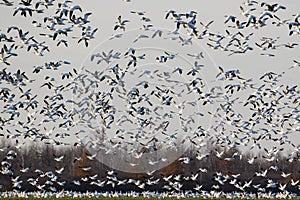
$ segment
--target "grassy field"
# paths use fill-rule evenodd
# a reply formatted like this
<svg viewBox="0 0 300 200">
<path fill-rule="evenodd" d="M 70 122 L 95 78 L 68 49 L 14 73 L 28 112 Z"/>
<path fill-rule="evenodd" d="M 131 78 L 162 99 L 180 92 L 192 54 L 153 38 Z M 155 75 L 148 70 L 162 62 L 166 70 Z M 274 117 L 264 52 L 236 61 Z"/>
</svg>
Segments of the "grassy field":
<svg viewBox="0 0 300 200">
<path fill-rule="evenodd" d="M 48 198 L 37 198 L 32 197 L 28 198 L 1 198 L 1 200 L 22 200 L 36 200 L 34 199 L 41 200 L 53 199 L 70 200 L 92 200 L 128 200 L 130 199 L 141 200 L 145 199 L 150 200 L 157 200 L 162 199 L 162 198 L 158 198 L 150 197 L 152 198 L 140 197 L 101 197 L 95 198 L 97 197 L 90 197 L 92 198 L 87 197 L 79 198 L 81 197 L 75 198 L 71 197 L 55 198 L 56 197 Z M 184 198 L 182 199 L 189 200 L 206 200 L 210 198 Z M 176 200 L 179 198 L 173 197 L 172 197 L 163 198 L 163 199 L 168 200 Z M 266 200 L 267 200 L 272 198 L 260 198 Z M 223 199 L 230 199 L 228 198 L 220 198 Z M 300 199 L 298 198 L 292 198 L 295 199 Z M 241 198 L 236 198 L 239 199 L 243 199 Z"/>
</svg>

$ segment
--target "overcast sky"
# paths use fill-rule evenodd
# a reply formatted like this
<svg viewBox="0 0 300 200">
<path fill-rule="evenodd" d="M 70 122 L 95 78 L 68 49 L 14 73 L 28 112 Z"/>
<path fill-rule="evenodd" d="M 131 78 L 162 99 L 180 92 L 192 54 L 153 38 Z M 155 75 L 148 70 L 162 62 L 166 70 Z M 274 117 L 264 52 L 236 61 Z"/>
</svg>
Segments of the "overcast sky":
<svg viewBox="0 0 300 200">
<path fill-rule="evenodd" d="M 113 29 L 118 16 L 121 15 L 123 19 L 129 19 L 133 23 L 128 23 L 127 30 L 138 29 L 142 27 L 142 23 L 136 15 L 130 13 L 130 11 L 146 11 L 145 15 L 150 18 L 154 28 L 164 28 L 170 30 L 175 30 L 175 25 L 172 20 L 164 20 L 166 10 L 173 9 L 180 13 L 184 13 L 193 10 L 198 11 L 197 20 L 200 28 L 199 22 L 207 23 L 212 20 L 215 22 L 210 26 L 210 32 L 225 34 L 226 26 L 224 22 L 226 19 L 225 15 L 232 15 L 241 17 L 239 5 L 247 6 L 243 5 L 244 1 L 232 0 L 220 1 L 216 0 L 206 1 L 192 0 L 187 3 L 177 0 L 154 1 L 138 0 L 133 0 L 130 2 L 125 2 L 121 0 L 113 0 L 105 3 L 97 1 L 85 1 L 75 0 L 74 5 L 78 4 L 82 7 L 84 12 L 90 12 L 94 13 L 90 16 L 91 26 L 100 28 L 96 34 L 96 39 L 91 42 L 89 48 L 82 48 L 83 45 L 72 45 L 67 49 L 61 46 L 52 50 L 48 55 L 50 59 L 54 58 L 58 60 L 62 57 L 75 63 L 81 63 L 88 51 L 89 53 L 100 43 L 108 39 L 111 35 L 116 33 Z M 252 77 L 267 70 L 280 71 L 292 64 L 293 59 L 299 60 L 298 47 L 292 50 L 283 47 L 275 52 L 275 58 L 260 56 L 258 51 L 249 52 L 245 55 L 240 55 L 228 57 L 226 53 L 214 51 L 207 46 L 205 41 L 197 40 L 198 43 L 205 48 L 215 63 L 222 66 L 226 69 L 235 68 L 241 69 L 242 73 Z M 13 25 L 17 25 L 29 31 L 39 39 L 38 33 L 43 32 L 30 24 L 39 16 L 25 18 L 18 15 L 14 17 L 12 15 L 13 11 L 11 7 L 0 6 L 1 16 L 1 30 L 5 31 L 8 26 Z M 254 40 L 260 39 L 260 37 L 269 37 L 280 36 L 279 44 L 290 42 L 297 42 L 298 36 L 289 37 L 287 27 L 283 28 L 277 28 L 273 26 L 269 26 L 258 30 L 248 29 L 241 32 L 246 33 L 255 32 Z M 288 8 L 284 11 L 278 11 L 278 15 L 284 19 L 293 19 L 292 15 L 299 13 L 299 2 L 292 0 L 278 1 L 276 3 L 281 3 Z M 30 54 L 20 54 L 18 61 L 22 61 L 22 65 L 27 65 L 23 68 L 31 68 L 31 66 L 48 60 L 46 56 L 39 58 L 33 56 L 34 60 L 28 59 Z M 47 40 L 47 38 L 41 38 L 39 41 Z M 293 75 L 291 79 L 297 81 Z M 49 45 L 52 44 L 50 39 Z"/>
<path fill-rule="evenodd" d="M 263 37 L 277 38 L 276 45 L 299 42 L 299 35 L 295 35 L 289 36 L 289 31 L 287 25 L 279 27 L 269 24 L 265 27 L 254 29 L 249 27 L 240 31 L 245 35 L 255 33 L 251 37 L 249 43 L 255 50 L 249 51 L 244 54 L 228 56 L 228 52 L 212 50 L 207 44 L 208 40 L 197 40 L 193 39 L 193 44 L 184 48 L 175 41 L 170 40 L 162 42 L 155 40 L 144 41 L 145 43 L 139 41 L 131 44 L 126 43 L 129 39 L 134 39 L 141 31 L 145 22 L 141 21 L 139 16 L 130 12 L 133 11 L 144 11 L 146 17 L 150 18 L 151 22 L 146 23 L 153 25 L 153 30 L 161 29 L 165 34 L 175 30 L 176 25 L 172 19 L 165 19 L 166 11 L 171 9 L 175 10 L 179 13 L 188 13 L 192 10 L 197 11 L 196 24 L 200 32 L 202 29 L 200 22 L 206 24 L 211 21 L 215 21 L 209 27 L 208 32 L 225 35 L 227 29 L 232 33 L 239 31 L 231 28 L 224 24 L 227 15 L 237 16 L 241 20 L 247 21 L 247 18 L 241 15 L 240 5 L 247 10 L 247 7 L 242 0 L 228 0 L 224 1 L 216 0 L 192 0 L 188 1 L 176 0 L 155 0 L 151 1 L 145 0 L 133 0 L 129 3 L 122 0 L 99 1 L 83 0 L 74 0 L 73 5 L 80 5 L 84 13 L 91 12 L 92 14 L 89 18 L 92 29 L 98 28 L 94 39 L 89 42 L 89 47 L 84 47 L 84 43 L 77 44 L 77 40 L 71 41 L 71 36 L 69 42 L 69 48 L 62 46 L 56 47 L 56 42 L 51 39 L 42 37 L 38 34 L 47 32 L 46 29 L 34 27 L 31 22 L 35 20 L 41 21 L 46 14 L 52 13 L 47 11 L 45 15 L 37 15 L 25 18 L 19 15 L 12 16 L 14 7 L 0 7 L 1 18 L 0 19 L 0 30 L 5 33 L 8 27 L 14 25 L 28 31 L 40 42 L 45 41 L 50 48 L 50 52 L 45 54 L 43 57 L 38 57 L 31 52 L 22 51 L 18 51 L 19 56 L 11 61 L 11 69 L 16 69 L 20 68 L 25 71 L 32 72 L 34 66 L 43 64 L 50 61 L 67 60 L 72 63 L 72 68 L 80 69 L 88 64 L 91 54 L 104 51 L 107 52 L 111 49 L 127 49 L 132 46 L 138 48 L 144 48 L 144 51 L 155 51 L 158 49 L 170 51 L 179 55 L 187 62 L 194 63 L 185 53 L 195 53 L 204 52 L 205 61 L 202 63 L 206 65 L 201 75 L 209 77 L 206 81 L 213 82 L 216 74 L 219 73 L 218 66 L 222 66 L 225 70 L 234 69 L 239 69 L 243 77 L 257 80 L 264 72 L 271 71 L 280 73 L 284 71 L 285 75 L 282 84 L 299 85 L 299 69 L 287 69 L 293 65 L 293 60 L 300 61 L 299 46 L 297 46 L 293 49 L 285 48 L 274 49 L 263 53 L 272 53 L 276 57 L 261 56 L 262 51 L 255 46 L 255 42 L 261 43 L 260 39 Z M 285 6 L 287 10 L 280 10 L 275 14 L 282 20 L 289 19 L 293 20 L 295 14 L 299 13 L 299 1 L 295 0 L 282 0 L 276 2 Z M 114 27 L 118 17 L 121 15 L 123 19 L 129 20 L 126 26 L 126 34 L 121 30 L 114 31 Z M 109 40 L 112 36 L 119 33 L 124 33 L 124 37 L 119 40 Z M 182 31 L 182 37 L 187 39 L 191 37 Z M 261 15 L 260 11 L 254 11 L 255 15 Z M 43 93 L 43 89 L 38 89 L 37 93 Z M 33 75 L 37 80 L 40 76 Z M 260 4 L 254 7 L 260 8 Z M 77 31 L 77 36 L 81 34 Z"/>
</svg>

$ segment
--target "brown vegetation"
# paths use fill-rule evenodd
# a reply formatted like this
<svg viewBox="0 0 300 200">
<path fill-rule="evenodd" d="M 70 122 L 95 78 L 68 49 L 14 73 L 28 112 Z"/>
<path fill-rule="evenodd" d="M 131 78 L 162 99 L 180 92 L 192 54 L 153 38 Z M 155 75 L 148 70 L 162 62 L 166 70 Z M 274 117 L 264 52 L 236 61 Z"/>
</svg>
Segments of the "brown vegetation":
<svg viewBox="0 0 300 200">
<path fill-rule="evenodd" d="M 297 159 L 288 161 L 284 156 L 280 155 L 274 161 L 268 162 L 260 155 L 252 164 L 248 163 L 249 154 L 245 154 L 241 157 L 233 155 L 238 155 L 241 153 L 236 149 L 231 149 L 226 151 L 222 159 L 217 157 L 215 153 L 216 146 L 208 151 L 209 155 L 200 161 L 197 159 L 193 150 L 188 151 L 182 156 L 187 156 L 191 158 L 190 164 L 185 164 L 177 160 L 166 167 L 153 173 L 153 179 L 161 179 L 157 185 L 150 186 L 146 185 L 145 189 L 155 191 L 162 191 L 165 184 L 168 184 L 162 178 L 173 174 L 174 175 L 181 174 L 186 177 L 198 173 L 199 175 L 196 181 L 186 180 L 180 180 L 184 185 L 182 190 L 191 190 L 197 185 L 203 185 L 203 190 L 210 190 L 212 185 L 217 184 L 215 180 L 216 172 L 226 175 L 233 179 L 232 175 L 241 174 L 236 180 L 242 182 L 253 180 L 253 185 L 261 183 L 261 187 L 265 187 L 269 178 L 275 182 L 282 183 L 288 183 L 287 189 L 293 192 L 297 192 L 299 188 L 290 184 L 291 179 L 296 180 L 300 179 L 300 166 Z M 97 174 L 97 178 L 101 180 L 105 180 L 109 169 L 106 165 L 95 160 L 92 161 L 87 158 L 84 148 L 75 147 L 55 149 L 52 145 L 39 146 L 34 144 L 25 149 L 21 150 L 11 147 L 4 151 L 0 152 L 1 167 L 2 171 L 6 166 L 5 161 L 10 164 L 9 168 L 14 174 L 0 174 L 0 182 L 3 186 L 2 191 L 17 189 L 12 187 L 11 177 L 20 176 L 20 180 L 23 180 L 21 190 L 32 191 L 38 189 L 27 181 L 30 178 L 35 178 L 39 177 L 41 172 L 37 172 L 36 169 L 40 169 L 43 173 L 50 172 L 55 172 L 55 169 L 65 168 L 62 174 L 57 174 L 57 181 L 67 181 L 63 187 L 55 183 L 52 185 L 59 189 L 70 190 L 90 191 L 99 190 L 135 190 L 140 191 L 140 189 L 134 185 L 125 185 L 112 187 L 110 186 L 98 187 L 90 185 L 87 181 L 81 188 L 71 183 L 73 180 L 77 180 Z M 116 171 L 116 177 L 120 180 L 128 179 L 130 178 L 145 181 L 151 177 L 146 174 L 131 174 L 120 171 Z M 278 170 L 269 170 L 266 177 L 259 177 L 255 176 L 255 172 L 271 168 L 269 166 L 278 166 Z M 238 190 L 228 183 L 221 185 L 220 190 L 227 191 Z M 7 159 L 7 154 L 9 150 L 14 150 L 17 155 L 12 159 Z M 38 179 L 38 183 L 42 184 L 49 180 L 46 176 Z M 55 155 L 56 157 L 64 155 L 63 162 L 58 162 L 54 160 Z M 290 177 L 284 178 L 281 176 L 281 172 L 291 173 Z M 19 170 L 28 166 L 29 170 L 26 174 Z M 207 173 L 199 172 L 198 168 L 203 168 L 207 169 Z M 256 190 L 252 186 L 244 190 L 255 192 Z M 91 166 L 91 171 L 84 171 L 81 169 Z M 73 160 L 77 157 L 81 157 L 83 160 Z M 49 191 L 50 185 L 43 188 Z M 232 158 L 232 160 L 225 160 L 225 158 Z"/>
</svg>

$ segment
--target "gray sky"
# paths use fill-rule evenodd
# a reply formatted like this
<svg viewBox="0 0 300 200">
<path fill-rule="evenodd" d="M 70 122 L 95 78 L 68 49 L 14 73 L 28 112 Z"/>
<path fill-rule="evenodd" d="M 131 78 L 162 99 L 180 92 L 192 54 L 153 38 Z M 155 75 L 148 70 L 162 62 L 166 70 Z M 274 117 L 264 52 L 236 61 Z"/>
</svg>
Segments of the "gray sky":
<svg viewBox="0 0 300 200">
<path fill-rule="evenodd" d="M 199 27 L 199 20 L 205 24 L 214 19 L 214 21 L 209 30 L 213 32 L 225 34 L 226 26 L 223 22 L 226 20 L 225 15 L 230 15 L 241 16 L 239 7 L 245 1 L 236 1 L 232 0 L 222 1 L 213 0 L 209 1 L 201 1 L 191 0 L 188 4 L 178 0 L 155 1 L 140 0 L 127 3 L 121 0 L 113 0 L 106 3 L 95 1 L 83 1 L 75 0 L 74 5 L 78 4 L 83 8 L 84 12 L 90 12 L 94 13 L 90 16 L 91 26 L 100 28 L 96 34 L 96 39 L 91 42 L 89 48 L 81 48 L 81 45 L 73 45 L 70 42 L 70 46 L 75 48 L 68 48 L 66 53 L 66 48 L 62 47 L 54 48 L 48 55 L 50 60 L 55 57 L 58 61 L 62 56 L 73 63 L 81 63 L 86 56 L 86 52 L 90 51 L 100 43 L 108 39 L 111 35 L 116 33 L 113 28 L 118 16 L 121 15 L 123 19 L 135 20 L 136 22 L 128 23 L 127 30 L 142 28 L 142 24 L 136 15 L 130 13 L 130 11 L 145 11 L 147 17 L 151 18 L 151 23 L 157 28 L 164 28 L 172 30 L 176 27 L 171 20 L 164 20 L 165 10 L 173 9 L 179 12 L 188 12 L 193 9 L 198 12 L 197 18 Z M 297 54 L 298 47 L 291 50 L 284 48 L 276 50 L 276 58 L 263 57 L 258 55 L 258 51 L 253 51 L 244 55 L 240 55 L 228 57 L 226 53 L 213 51 L 206 45 L 206 41 L 196 41 L 202 46 L 204 46 L 215 63 L 229 69 L 236 67 L 242 70 L 242 73 L 252 77 L 267 70 L 279 71 L 292 64 L 293 59 L 299 60 L 299 54 Z M 5 32 L 5 27 L 12 25 L 17 25 L 27 30 L 41 40 L 38 41 L 47 41 L 47 38 L 43 38 L 39 37 L 37 33 L 43 32 L 30 24 L 37 17 L 29 17 L 25 18 L 18 15 L 12 18 L 13 9 L 2 6 L 0 7 L 1 15 L 1 30 Z M 297 36 L 289 37 L 287 28 L 276 28 L 273 26 L 267 26 L 262 29 L 256 30 L 243 30 L 244 34 L 254 32 L 257 37 L 251 38 L 254 40 L 264 37 L 269 37 L 280 36 L 279 43 L 293 42 L 297 42 Z M 298 6 L 298 2 L 293 0 L 277 1 L 277 2 L 287 6 L 287 11 L 280 11 L 278 15 L 285 19 L 293 19 L 292 15 L 299 13 Z M 45 56 L 40 58 L 33 56 L 34 60 L 28 58 L 29 55 L 23 56 L 21 51 L 18 60 L 22 60 L 24 68 L 31 68 L 32 65 L 38 64 L 49 59 Z M 248 61 L 252 61 L 255 60 L 255 64 L 250 66 Z M 292 80 L 295 80 L 295 76 L 291 76 Z M 51 40 L 49 40 L 49 45 L 51 45 Z"/>
<path fill-rule="evenodd" d="M 84 13 L 91 12 L 92 14 L 89 18 L 92 29 L 98 28 L 94 39 L 89 42 L 89 47 L 85 48 L 84 43 L 76 44 L 78 39 L 71 41 L 71 37 L 80 35 L 80 30 L 71 33 L 68 40 L 69 48 L 65 48 L 63 45 L 56 47 L 57 42 L 47 38 L 41 37 L 38 33 L 48 33 L 45 29 L 32 26 L 31 22 L 34 20 L 41 21 L 45 15 L 54 11 L 51 9 L 44 14 L 26 18 L 21 17 L 19 13 L 13 17 L 13 8 L 0 6 L 1 17 L 0 22 L 0 28 L 1 32 L 6 32 L 8 26 L 15 25 L 29 31 L 29 35 L 33 35 L 40 42 L 45 41 L 50 48 L 50 52 L 46 52 L 45 56 L 39 57 L 30 52 L 29 53 L 24 50 L 19 50 L 17 58 L 11 60 L 11 64 L 10 69 L 21 69 L 27 72 L 32 72 L 34 65 L 42 65 L 46 62 L 52 61 L 67 60 L 71 62 L 73 66 L 68 66 L 58 71 L 48 72 L 43 72 L 38 75 L 33 75 L 32 78 L 38 79 L 47 75 L 56 76 L 60 76 L 62 72 L 75 68 L 79 70 L 89 64 L 90 56 L 94 53 L 102 52 L 103 51 L 107 52 L 111 49 L 128 49 L 130 45 L 126 43 L 129 39 L 133 39 L 140 33 L 148 33 L 152 31 L 140 31 L 144 24 L 137 15 L 130 13 L 132 11 L 144 11 L 146 17 L 150 18 L 151 22 L 147 23 L 153 25 L 153 30 L 160 29 L 166 34 L 170 31 L 176 30 L 174 20 L 165 19 L 166 11 L 171 9 L 175 10 L 179 13 L 187 13 L 193 10 L 197 11 L 197 26 L 199 31 L 203 30 L 199 22 L 206 24 L 212 20 L 214 21 L 210 26 L 208 32 L 225 35 L 228 29 L 232 34 L 238 30 L 230 28 L 224 23 L 227 15 L 233 15 L 242 20 L 247 21 L 246 17 L 241 15 L 240 5 L 246 8 L 242 1 L 232 0 L 221 1 L 217 0 L 203 1 L 205 0 L 192 0 L 184 2 L 180 0 L 149 1 L 143 0 L 132 0 L 132 2 L 125 2 L 121 0 L 101 1 L 75 0 L 73 5 L 77 4 L 81 6 Z M 237 69 L 241 71 L 242 77 L 249 78 L 253 78 L 254 82 L 265 72 L 272 71 L 280 73 L 285 71 L 285 76 L 282 84 L 299 85 L 299 69 L 287 69 L 293 65 L 293 60 L 300 60 L 299 51 L 299 45 L 292 49 L 281 47 L 275 50 L 268 50 L 268 53 L 275 54 L 275 57 L 261 56 L 262 51 L 257 48 L 255 42 L 260 43 L 261 37 L 269 37 L 273 38 L 278 37 L 276 44 L 281 45 L 283 44 L 299 42 L 299 35 L 288 36 L 289 32 L 287 26 L 276 27 L 269 23 L 268 26 L 257 29 L 254 29 L 249 27 L 240 31 L 245 35 L 254 33 L 250 39 L 249 44 L 254 50 L 241 55 L 236 55 L 228 56 L 228 52 L 212 50 L 206 43 L 211 43 L 208 39 L 198 40 L 192 39 L 193 44 L 190 46 L 184 46 L 178 45 L 178 41 L 173 41 L 169 40 L 165 41 L 156 40 L 140 41 L 131 45 L 139 49 L 143 48 L 145 52 L 149 53 L 149 49 L 161 49 L 161 51 L 167 50 L 179 54 L 185 62 L 195 63 L 185 54 L 204 52 L 205 60 L 199 62 L 205 66 L 201 73 L 208 85 L 214 84 L 215 76 L 219 71 L 218 66 L 222 66 L 224 70 Z M 286 10 L 281 10 L 276 13 L 282 20 L 287 19 L 294 19 L 293 15 L 299 13 L 299 2 L 294 0 L 276 1 L 286 6 Z M 124 19 L 129 19 L 124 37 L 118 40 L 108 40 L 113 34 L 123 33 L 122 30 L 113 31 L 116 22 L 119 15 Z M 39 88 L 33 88 L 37 94 L 44 94 L 46 90 Z M 186 33 L 182 32 L 182 36 L 186 39 L 190 37 Z M 152 54 L 157 56 L 154 51 L 150 50 Z M 258 16 L 261 11 L 255 11 Z M 99 66 L 93 66 L 92 69 L 95 69 Z"/>
</svg>

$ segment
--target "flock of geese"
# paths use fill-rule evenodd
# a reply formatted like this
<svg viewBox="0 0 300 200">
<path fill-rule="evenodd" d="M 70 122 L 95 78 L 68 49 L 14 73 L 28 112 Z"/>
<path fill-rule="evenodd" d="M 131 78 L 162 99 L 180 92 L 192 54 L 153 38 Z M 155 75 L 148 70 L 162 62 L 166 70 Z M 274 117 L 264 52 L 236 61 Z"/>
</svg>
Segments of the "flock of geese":
<svg viewBox="0 0 300 200">
<path fill-rule="evenodd" d="M 2 138 L 13 143 L 13 147 L 1 145 L 0 154 L 5 156 L 0 165 L 0 189 L 5 188 L 1 183 L 1 176 L 10 177 L 13 191 L 1 191 L 2 197 L 20 196 L 55 197 L 71 196 L 76 197 L 122 196 L 167 197 L 180 197 L 277 198 L 293 197 L 297 195 L 287 190 L 288 186 L 300 191 L 299 172 L 285 172 L 276 165 L 285 153 L 287 161 L 296 165 L 299 161 L 300 149 L 296 138 L 300 130 L 300 90 L 298 84 L 286 84 L 285 79 L 288 75 L 299 73 L 300 63 L 295 57 L 282 72 L 268 71 L 257 78 L 244 76 L 241 69 L 235 68 L 229 69 L 225 66 L 217 66 L 217 73 L 214 80 L 206 80 L 202 73 L 205 68 L 214 67 L 204 63 L 209 59 L 205 52 L 186 53 L 185 57 L 191 62 L 187 64 L 179 64 L 182 60 L 181 53 L 166 51 L 149 53 L 134 46 L 148 40 L 169 40 L 179 44 L 180 49 L 191 46 L 197 41 L 216 51 L 224 51 L 228 56 L 245 55 L 256 51 L 262 56 L 275 57 L 276 50 L 282 48 L 297 49 L 298 43 L 281 43 L 281 38 L 261 37 L 259 41 L 253 41 L 252 37 L 259 37 L 259 30 L 269 25 L 287 32 L 285 37 L 296 38 L 300 35 L 300 14 L 293 14 L 290 19 L 284 19 L 280 16 L 289 9 L 284 5 L 248 0 L 240 6 L 240 14 L 225 16 L 224 21 L 226 28 L 225 33 L 213 32 L 214 20 L 208 23 L 200 22 L 197 11 L 179 12 L 170 9 L 161 17 L 172 24 L 174 31 L 158 30 L 144 11 L 131 11 L 129 15 L 134 15 L 142 23 L 141 32 L 132 41 L 132 45 L 122 52 L 115 49 L 93 53 L 88 61 L 95 69 L 85 66 L 81 69 L 76 68 L 67 60 L 48 61 L 41 65 L 34 66 L 31 72 L 20 68 L 13 71 L 12 59 L 18 60 L 18 51 L 23 51 L 41 56 L 52 53 L 52 46 L 68 47 L 72 39 L 88 48 L 98 29 L 90 26 L 89 18 L 93 13 L 83 13 L 81 6 L 73 4 L 72 0 L 28 0 L 14 1 L 2 0 L 0 5 L 12 9 L 14 18 L 21 17 L 33 19 L 32 24 L 40 32 L 38 37 L 17 26 L 11 26 L 0 32 L 1 54 L 0 89 L 0 134 Z M 33 142 L 56 146 L 55 148 L 81 147 L 88 149 L 87 159 L 92 162 L 99 160 L 116 169 L 106 170 L 106 177 L 100 177 L 96 174 L 69 181 L 72 185 L 80 188 L 84 182 L 101 189 L 109 185 L 115 192 L 91 192 L 59 191 L 58 187 L 63 187 L 68 182 L 60 178 L 66 166 L 73 164 L 83 159 L 77 156 L 72 163 L 64 163 L 65 155 L 58 155 L 53 158 L 62 167 L 48 171 L 24 166 L 18 171 L 14 171 L 12 167 L 19 151 L 25 150 L 27 145 Z M 187 166 L 196 161 L 183 153 L 186 147 L 193 149 L 197 163 L 207 157 L 208 141 L 218 147 L 214 151 L 217 158 L 229 162 L 241 159 L 246 155 L 238 151 L 228 157 L 227 151 L 233 149 L 245 149 L 258 153 L 246 158 L 249 165 L 262 161 L 271 164 L 268 168 L 258 169 L 252 177 L 266 179 L 265 184 L 256 184 L 254 180 L 239 180 L 240 174 L 227 174 L 217 171 L 212 178 L 216 183 L 209 191 L 203 190 L 206 182 L 199 182 L 200 175 L 207 172 L 209 168 L 200 168 L 188 177 L 183 174 L 172 174 L 168 176 L 154 177 L 155 172 L 176 160 L 183 166 Z M 120 15 L 112 27 L 113 34 L 108 41 L 116 41 L 126 38 L 127 26 L 133 21 Z M 134 172 L 145 172 L 149 178 L 141 180 L 132 178 L 122 179 L 118 177 L 116 170 Z M 118 187 L 127 185 L 135 186 L 139 192 L 118 192 Z M 156 185 L 165 182 L 163 188 L 166 192 L 158 193 L 148 189 Z M 24 181 L 35 187 L 36 192 L 23 192 Z M 193 190 L 184 191 L 184 180 L 195 183 Z M 274 180 L 268 176 L 270 171 L 279 173 L 283 181 Z M 227 184 L 233 186 L 237 192 L 225 192 L 220 188 Z M 30 172 L 37 176 L 23 180 L 22 175 Z M 91 172 L 93 166 L 85 166 L 80 169 L 84 172 Z M 144 68 L 147 61 L 154 63 L 152 67 Z M 174 159 L 169 157 L 170 152 L 178 152 Z M 40 183 L 41 178 L 47 178 L 46 182 Z M 257 193 L 247 192 L 250 188 Z M 54 7 L 54 13 L 48 14 Z M 118 166 L 112 164 L 118 162 Z"/>
</svg>

